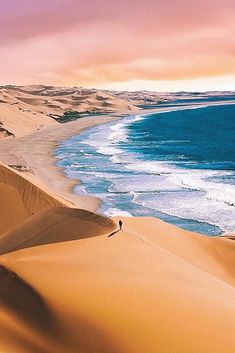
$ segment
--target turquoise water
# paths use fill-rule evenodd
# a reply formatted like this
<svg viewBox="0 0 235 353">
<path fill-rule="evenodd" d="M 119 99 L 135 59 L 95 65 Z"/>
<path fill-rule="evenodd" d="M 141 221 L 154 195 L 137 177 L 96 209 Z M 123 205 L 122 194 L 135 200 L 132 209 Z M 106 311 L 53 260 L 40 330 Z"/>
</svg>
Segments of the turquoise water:
<svg viewBox="0 0 235 353">
<path fill-rule="evenodd" d="M 55 152 L 58 159 L 58 165 L 63 167 L 68 177 L 81 179 L 83 183 L 74 188 L 74 192 L 80 194 L 87 193 L 97 196 L 104 201 L 100 211 L 109 215 L 155 216 L 186 229 L 212 235 L 235 231 L 235 145 L 234 141 L 235 123 L 235 104 L 189 109 L 161 112 L 149 115 L 131 116 L 115 122 L 92 128 L 64 142 Z"/>
</svg>

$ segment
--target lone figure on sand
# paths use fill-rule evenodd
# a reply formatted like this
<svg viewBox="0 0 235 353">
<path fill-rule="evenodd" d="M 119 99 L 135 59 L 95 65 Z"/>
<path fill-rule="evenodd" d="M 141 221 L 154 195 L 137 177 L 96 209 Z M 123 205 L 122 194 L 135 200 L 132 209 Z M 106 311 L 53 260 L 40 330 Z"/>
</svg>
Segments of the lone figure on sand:
<svg viewBox="0 0 235 353">
<path fill-rule="evenodd" d="M 121 231 L 122 229 L 123 222 L 120 220 L 119 221 L 119 230 L 117 230 L 108 235 L 108 237 L 110 237 Z"/>
</svg>

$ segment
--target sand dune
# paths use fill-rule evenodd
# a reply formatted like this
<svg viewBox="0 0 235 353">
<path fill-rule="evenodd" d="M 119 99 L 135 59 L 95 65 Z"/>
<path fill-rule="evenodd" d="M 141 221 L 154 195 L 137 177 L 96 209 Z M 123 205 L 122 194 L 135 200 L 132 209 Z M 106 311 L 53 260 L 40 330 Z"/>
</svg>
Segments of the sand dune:
<svg viewBox="0 0 235 353">
<path fill-rule="evenodd" d="M 94 352 L 151 353 L 160 352 L 189 353 L 224 352 L 229 353 L 234 351 L 235 339 L 232 329 L 235 323 L 235 290 L 232 284 L 234 280 L 234 244 L 232 240 L 212 238 L 211 245 L 201 236 L 180 230 L 163 222 L 148 218 L 124 218 L 124 230 L 108 239 L 109 227 L 101 235 L 93 237 L 81 236 L 79 240 L 56 243 L 56 226 L 60 236 L 60 223 L 52 225 L 55 243 L 21 250 L 0 257 L 0 263 L 4 268 L 17 274 L 19 279 L 37 294 L 37 302 L 41 298 L 47 309 L 45 316 L 49 316 L 53 322 L 44 333 L 41 329 L 44 316 L 37 322 L 37 306 L 31 310 L 30 318 L 19 315 L 31 343 L 35 343 L 35 336 L 40 337 L 40 344 L 46 346 L 48 350 L 41 348 L 41 352 Z M 4 302 L 5 316 L 18 317 L 18 306 L 22 307 L 26 295 L 22 285 L 18 292 L 18 304 L 11 312 Z M 34 349 L 29 350 L 26 343 L 22 343 L 18 346 L 26 353 L 38 352 Z M 26 226 L 28 235 L 30 227 L 34 230 L 34 216 Z M 93 214 L 87 214 L 87 222 L 93 224 Z M 5 352 L 11 352 L 11 348 L 5 346 Z M 83 230 L 81 225 L 77 234 Z M 0 320 L 1 327 L 6 326 Z M 33 241 L 37 241 L 36 233 Z M 12 335 L 9 331 L 8 338 Z"/>
<path fill-rule="evenodd" d="M 16 189 L 11 186 L 7 185 L 4 183 L 0 182 L 0 212 L 1 216 L 0 227 L 0 234 L 20 224 L 29 217 L 29 213 L 25 206 L 19 193 Z"/>
<path fill-rule="evenodd" d="M 0 226 L 0 234 L 14 228 L 32 215 L 51 207 L 72 206 L 72 204 L 49 191 L 42 185 L 33 181 L 28 177 L 24 176 L 19 172 L 5 165 L 0 164 L 0 213 L 1 217 Z"/>
<path fill-rule="evenodd" d="M 0 211 L 1 215 L 0 230 L 0 252 L 4 253 L 18 249 L 66 241 L 107 234 L 114 230 L 116 226 L 112 220 L 87 211 L 64 207 L 73 205 L 45 189 L 20 173 L 6 166 L 0 165 Z M 54 338 L 61 334 L 57 320 L 50 308 L 38 291 L 16 273 L 0 265 L 0 330 L 1 334 L 0 351 L 32 353 L 43 352 L 70 352 L 60 340 L 58 344 Z M 56 208 L 52 206 L 64 206 Z M 5 233 L 9 229 L 13 229 Z"/>
<path fill-rule="evenodd" d="M 12 137 L 20 137 L 42 129 L 49 126 L 58 124 L 59 119 L 66 113 L 83 113 L 100 112 L 104 113 L 108 112 L 129 111 L 136 109 L 134 105 L 122 98 L 115 97 L 108 93 L 100 91 L 84 89 L 76 87 L 72 88 L 60 88 L 49 86 L 0 86 L 0 126 L 1 124 L 0 135 L 1 138 Z"/>
<path fill-rule="evenodd" d="M 235 324 L 235 259 L 234 250 L 235 244 L 233 240 L 217 237 L 210 238 L 182 230 L 153 218 L 123 218 L 124 229 L 109 237 L 117 229 L 116 222 L 88 211 L 73 209 L 56 195 L 47 191 L 15 170 L 2 165 L 0 170 L 1 182 L 0 192 L 10 195 L 5 214 L 11 213 L 18 216 L 14 229 L 9 229 L 0 236 L 0 271 L 0 329 L 1 333 L 0 350 L 6 353 L 45 353 L 49 352 L 68 353 L 80 352 L 89 353 L 169 353 L 189 353 L 234 352 L 235 340 L 232 329 Z M 6 230 L 10 225 L 10 216 L 6 217 Z M 1 203 L 1 211 L 5 219 L 4 208 L 5 204 Z"/>
<path fill-rule="evenodd" d="M 55 120 L 51 118 L 46 116 L 38 111 L 35 111 L 29 107 L 25 104 L 21 103 L 12 103 L 6 102 L 8 103 L 0 103 L 0 120 L 3 128 L 8 132 L 5 137 L 9 137 L 7 135 L 17 137 L 23 136 L 34 132 L 39 130 L 45 127 L 58 124 Z"/>
<path fill-rule="evenodd" d="M 235 241 L 234 243 L 229 240 L 230 236 L 222 237 L 211 237 L 198 234 L 181 229 L 155 218 L 126 218 L 125 221 L 127 232 L 130 226 L 132 234 L 137 236 L 146 237 L 152 245 L 157 244 L 163 248 L 212 275 L 235 286 L 235 268 L 234 264 L 235 260 Z M 144 227 L 146 223 L 148 226 Z"/>
<path fill-rule="evenodd" d="M 1 352 L 22 353 L 32 352 L 39 353 L 47 353 L 52 352 L 50 345 L 51 343 L 50 337 L 51 333 L 61 334 L 57 329 L 57 325 L 52 314 L 44 300 L 39 293 L 15 273 L 0 265 L 0 279 L 1 283 L 0 290 L 0 326 L 1 338 L 0 342 Z M 68 351 L 62 348 L 54 342 L 53 347 L 55 352 L 62 353 Z"/>
<path fill-rule="evenodd" d="M 67 208 L 61 208 L 53 208 L 39 213 L 33 217 L 30 218 L 19 227 L 0 236 L 0 255 L 10 252 L 25 248 L 48 244 L 81 239 L 100 235 L 104 233 L 111 233 L 116 228 L 116 224 L 111 219 L 83 210 Z"/>
</svg>

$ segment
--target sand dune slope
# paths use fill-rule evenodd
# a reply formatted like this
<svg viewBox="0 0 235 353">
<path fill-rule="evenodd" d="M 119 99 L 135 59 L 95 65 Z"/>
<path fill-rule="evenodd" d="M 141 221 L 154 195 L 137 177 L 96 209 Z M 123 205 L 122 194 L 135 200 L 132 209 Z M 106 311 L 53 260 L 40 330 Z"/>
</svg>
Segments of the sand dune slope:
<svg viewBox="0 0 235 353">
<path fill-rule="evenodd" d="M 58 125 L 57 121 L 45 115 L 41 112 L 36 111 L 22 102 L 17 102 L 11 103 L 8 101 L 0 104 L 0 123 L 2 131 L 2 138 L 7 137 L 20 137 L 34 132 L 40 130 L 45 127 Z M 1 91 L 0 96 L 1 98 Z"/>
<path fill-rule="evenodd" d="M 0 213 L 1 217 L 0 222 L 0 234 L 9 230 L 21 224 L 21 223 L 32 215 L 49 208 L 54 207 L 72 206 L 72 204 L 53 193 L 49 191 L 39 183 L 37 184 L 28 177 L 20 175 L 21 173 L 1 163 L 0 164 Z"/>
<path fill-rule="evenodd" d="M 57 330 L 57 324 L 50 310 L 44 300 L 39 293 L 15 273 L 0 265 L 0 279 L 1 283 L 0 290 L 0 330 L 1 334 L 0 345 L 1 352 L 18 353 L 24 353 L 28 352 L 33 353 L 47 353 L 52 352 L 51 347 L 53 347 L 54 352 L 63 353 L 67 352 L 66 348 L 61 348 L 60 344 L 57 345 L 51 338 L 52 332 L 54 336 L 61 333 Z"/>
<path fill-rule="evenodd" d="M 79 113 L 108 113 L 122 111 L 131 111 L 137 108 L 126 100 L 122 98 L 115 97 L 109 93 L 93 89 L 85 89 L 78 87 L 68 88 L 38 85 L 26 86 L 17 86 L 10 85 L 6 86 L 0 86 L 0 138 L 19 137 L 30 134 L 49 126 L 56 126 L 65 113 L 77 113 L 77 118 Z"/>
<path fill-rule="evenodd" d="M 227 237 L 211 237 L 198 234 L 184 230 L 155 218 L 146 217 L 144 223 L 142 218 L 125 218 L 125 228 L 127 232 L 129 231 L 134 236 L 139 237 L 153 245 L 157 245 L 177 256 L 209 273 L 218 278 L 226 281 L 235 287 L 235 242 L 230 241 Z"/>
<path fill-rule="evenodd" d="M 149 218 L 124 218 L 124 230 L 108 238 L 109 226 L 103 233 L 97 225 L 97 234 L 104 234 L 94 237 L 82 236 L 77 240 L 24 249 L 1 256 L 0 260 L 5 278 L 10 270 L 17 274 L 18 298 L 17 305 L 21 307 L 25 297 L 25 285 L 33 291 L 36 303 L 41 300 L 46 308 L 42 318 L 37 321 L 37 309 L 32 308 L 30 319 L 19 313 L 17 307 L 10 309 L 1 297 L 4 316 L 0 316 L 0 328 L 4 333 L 5 344 L 0 341 L 0 350 L 4 348 L 5 353 L 14 351 L 10 342 L 14 331 L 6 331 L 6 325 L 13 325 L 18 338 L 18 352 L 111 353 L 233 353 L 235 345 L 233 330 L 235 323 L 235 306 L 234 269 L 235 263 L 234 242 L 226 239 L 208 238 L 180 230 L 163 222 Z M 46 332 L 41 329 L 44 317 L 50 317 Z M 24 226 L 28 235 L 35 226 L 28 221 Z M 35 242 L 38 236 L 43 240 L 44 227 L 34 236 Z M 59 221 L 58 226 L 59 242 L 61 237 Z M 52 225 L 55 240 L 56 225 Z M 89 215 L 89 222 L 93 223 L 93 216 Z M 64 221 L 69 231 L 69 221 Z M 94 236 L 96 224 L 92 230 Z M 39 215 L 31 218 L 37 220 Z M 22 323 L 17 326 L 18 320 Z"/>
<path fill-rule="evenodd" d="M 0 182 L 0 216 L 1 214 L 0 221 L 0 234 L 6 231 L 15 227 L 21 223 L 29 217 L 29 213 L 25 206 L 19 193 L 15 188 L 4 183 Z"/>
<path fill-rule="evenodd" d="M 53 208 L 39 213 L 29 219 L 17 228 L 0 236 L 0 255 L 10 252 L 30 247 L 73 240 L 81 239 L 100 235 L 100 234 L 112 232 L 116 228 L 116 224 L 110 219 L 88 211 L 70 208 Z"/>
</svg>

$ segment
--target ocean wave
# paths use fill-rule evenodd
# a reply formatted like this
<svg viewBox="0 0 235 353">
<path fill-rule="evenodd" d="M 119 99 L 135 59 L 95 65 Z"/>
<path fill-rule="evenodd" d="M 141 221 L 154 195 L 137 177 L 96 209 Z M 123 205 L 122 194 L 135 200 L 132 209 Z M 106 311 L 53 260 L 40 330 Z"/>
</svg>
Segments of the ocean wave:
<svg viewBox="0 0 235 353">
<path fill-rule="evenodd" d="M 142 194 L 135 194 L 134 202 L 143 207 L 145 207 L 162 212 L 166 214 L 184 219 L 189 219 L 213 225 L 219 227 L 223 232 L 228 233 L 233 232 L 235 228 L 235 208 L 227 206 L 215 200 L 208 201 L 203 194 L 196 191 L 186 192 L 182 191 L 176 193 L 160 192 L 157 197 L 153 194 L 144 195 Z"/>
<path fill-rule="evenodd" d="M 142 155 L 141 148 L 150 149 L 157 146 L 190 143 L 189 139 L 163 139 L 154 141 L 154 145 L 141 139 L 149 134 L 138 130 L 135 134 L 135 129 L 129 129 L 130 124 L 146 119 L 150 114 L 126 117 L 120 121 L 110 123 L 90 129 L 89 133 L 80 138 L 68 143 L 68 151 L 64 143 L 60 158 L 67 161 L 60 163 L 66 167 L 66 174 L 70 177 L 81 178 L 85 185 L 76 187 L 74 192 L 79 193 L 79 188 L 88 188 L 92 185 L 93 194 L 102 198 L 107 202 L 109 193 L 112 200 L 112 207 L 108 202 L 105 214 L 113 216 L 124 215 L 130 215 L 132 211 L 132 205 L 125 205 L 124 209 L 131 209 L 130 213 L 114 205 L 120 205 L 124 197 L 137 207 L 149 209 L 186 220 L 192 220 L 213 225 L 226 232 L 231 232 L 235 230 L 235 186 L 222 181 L 221 177 L 228 178 L 231 172 L 218 170 L 204 169 L 193 169 L 188 166 L 196 165 L 197 161 L 187 159 L 184 154 L 170 155 L 168 160 L 147 160 L 152 155 Z M 99 183 L 96 190 L 97 178 L 101 180 L 108 180 L 109 184 Z M 84 170 L 79 169 L 79 157 L 83 162 Z M 179 109 L 183 110 L 203 108 L 203 106 L 195 107 Z M 73 143 L 76 144 L 76 153 L 73 152 Z M 87 154 L 87 163 L 83 161 Z M 73 171 L 78 167 L 79 173 Z M 124 194 L 129 194 L 128 200 Z M 171 109 L 165 112 L 172 112 Z M 68 159 L 70 164 L 68 167 Z"/>
<path fill-rule="evenodd" d="M 106 215 L 110 217 L 122 216 L 125 217 L 132 217 L 132 214 L 130 212 L 118 209 L 118 208 L 109 207 L 104 213 Z"/>
</svg>

